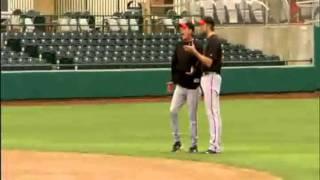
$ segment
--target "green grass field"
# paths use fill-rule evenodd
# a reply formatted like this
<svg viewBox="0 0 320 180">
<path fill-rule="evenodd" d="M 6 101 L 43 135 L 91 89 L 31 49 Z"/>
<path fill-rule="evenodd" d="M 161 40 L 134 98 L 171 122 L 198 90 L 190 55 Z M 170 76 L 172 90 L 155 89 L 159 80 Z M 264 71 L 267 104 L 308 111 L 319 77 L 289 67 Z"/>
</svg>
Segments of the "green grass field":
<svg viewBox="0 0 320 180">
<path fill-rule="evenodd" d="M 319 99 L 266 100 L 223 100 L 222 106 L 224 153 L 216 156 L 211 155 L 180 153 L 174 154 L 170 152 L 172 142 L 168 112 L 169 103 L 112 104 L 102 105 L 75 105 L 55 106 L 3 107 L 2 112 L 3 147 L 7 149 L 27 149 L 43 151 L 66 151 L 98 153 L 170 158 L 188 160 L 213 162 L 266 171 L 289 180 L 319 180 Z M 207 121 L 204 111 L 203 102 L 199 111 L 199 130 L 200 150 L 206 150 L 208 143 L 208 130 Z M 186 108 L 184 108 L 180 117 L 180 123 L 182 128 L 185 150 L 189 145 L 189 139 L 188 122 Z"/>
</svg>

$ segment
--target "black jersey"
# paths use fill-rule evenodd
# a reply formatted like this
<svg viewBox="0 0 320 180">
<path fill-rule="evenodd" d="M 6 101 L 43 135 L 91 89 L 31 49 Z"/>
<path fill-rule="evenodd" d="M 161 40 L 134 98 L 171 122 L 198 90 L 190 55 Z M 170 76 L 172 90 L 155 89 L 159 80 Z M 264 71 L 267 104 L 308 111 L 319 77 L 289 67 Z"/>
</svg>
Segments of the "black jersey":
<svg viewBox="0 0 320 180">
<path fill-rule="evenodd" d="M 213 61 L 213 62 L 210 68 L 204 65 L 202 65 L 202 71 L 206 73 L 207 72 L 215 72 L 219 74 L 221 73 L 222 61 L 222 51 L 221 42 L 218 36 L 216 35 L 211 35 L 207 40 L 207 42 L 204 48 L 204 55 L 207 57 L 211 58 Z"/>
<path fill-rule="evenodd" d="M 179 85 L 185 88 L 192 89 L 196 89 L 200 84 L 200 79 L 202 74 L 201 70 L 201 66 L 196 56 L 195 56 L 191 53 L 185 51 L 184 49 L 184 45 L 190 45 L 191 42 L 182 42 L 178 44 L 177 44 L 172 60 L 171 71 L 172 69 L 172 80 L 174 83 Z M 198 42 L 194 41 L 195 46 L 197 50 L 201 52 L 202 50 L 201 46 Z"/>
</svg>

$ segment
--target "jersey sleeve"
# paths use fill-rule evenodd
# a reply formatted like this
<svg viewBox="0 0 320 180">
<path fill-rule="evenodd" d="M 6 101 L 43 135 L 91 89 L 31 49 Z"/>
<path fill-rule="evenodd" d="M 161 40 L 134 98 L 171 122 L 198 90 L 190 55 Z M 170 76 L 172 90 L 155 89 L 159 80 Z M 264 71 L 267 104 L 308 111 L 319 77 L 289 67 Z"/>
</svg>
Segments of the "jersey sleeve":
<svg viewBox="0 0 320 180">
<path fill-rule="evenodd" d="M 176 83 L 176 82 L 175 78 L 174 78 L 177 71 L 177 64 L 176 66 L 177 62 L 177 48 L 176 48 L 172 57 L 171 68 L 171 81 L 175 83 Z"/>
</svg>

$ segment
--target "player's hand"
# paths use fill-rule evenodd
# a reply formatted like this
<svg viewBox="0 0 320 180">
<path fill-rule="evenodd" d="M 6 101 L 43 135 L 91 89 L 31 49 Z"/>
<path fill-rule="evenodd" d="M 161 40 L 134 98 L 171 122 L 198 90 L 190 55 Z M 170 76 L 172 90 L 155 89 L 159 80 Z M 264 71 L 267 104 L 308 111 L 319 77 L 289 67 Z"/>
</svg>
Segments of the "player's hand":
<svg viewBox="0 0 320 180">
<path fill-rule="evenodd" d="M 175 86 L 173 82 L 168 82 L 167 85 L 167 89 L 168 93 L 172 94 L 175 88 Z"/>
<path fill-rule="evenodd" d="M 185 51 L 190 53 L 195 54 L 196 50 L 197 51 L 193 42 L 192 45 L 185 45 L 184 48 Z"/>
</svg>

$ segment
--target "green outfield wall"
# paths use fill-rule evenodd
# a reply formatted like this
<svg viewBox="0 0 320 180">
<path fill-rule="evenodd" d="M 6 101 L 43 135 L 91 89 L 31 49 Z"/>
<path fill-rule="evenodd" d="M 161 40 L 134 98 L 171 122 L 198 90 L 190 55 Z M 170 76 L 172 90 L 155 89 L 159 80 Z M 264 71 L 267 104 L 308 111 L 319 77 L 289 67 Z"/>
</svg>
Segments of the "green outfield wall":
<svg viewBox="0 0 320 180">
<path fill-rule="evenodd" d="M 1 100 L 31 99 L 81 98 L 116 97 L 154 96 L 167 95 L 166 90 L 166 83 L 170 78 L 170 73 L 168 69 L 163 69 L 159 70 L 137 70 L 115 71 L 95 71 L 45 72 L 1 72 Z M 236 93 L 253 93 L 286 92 L 313 91 L 320 90 L 320 28 L 315 28 L 315 62 L 313 66 L 287 67 L 261 67 L 239 68 L 227 68 L 223 69 L 223 88 L 222 92 L 225 94 Z"/>
</svg>

